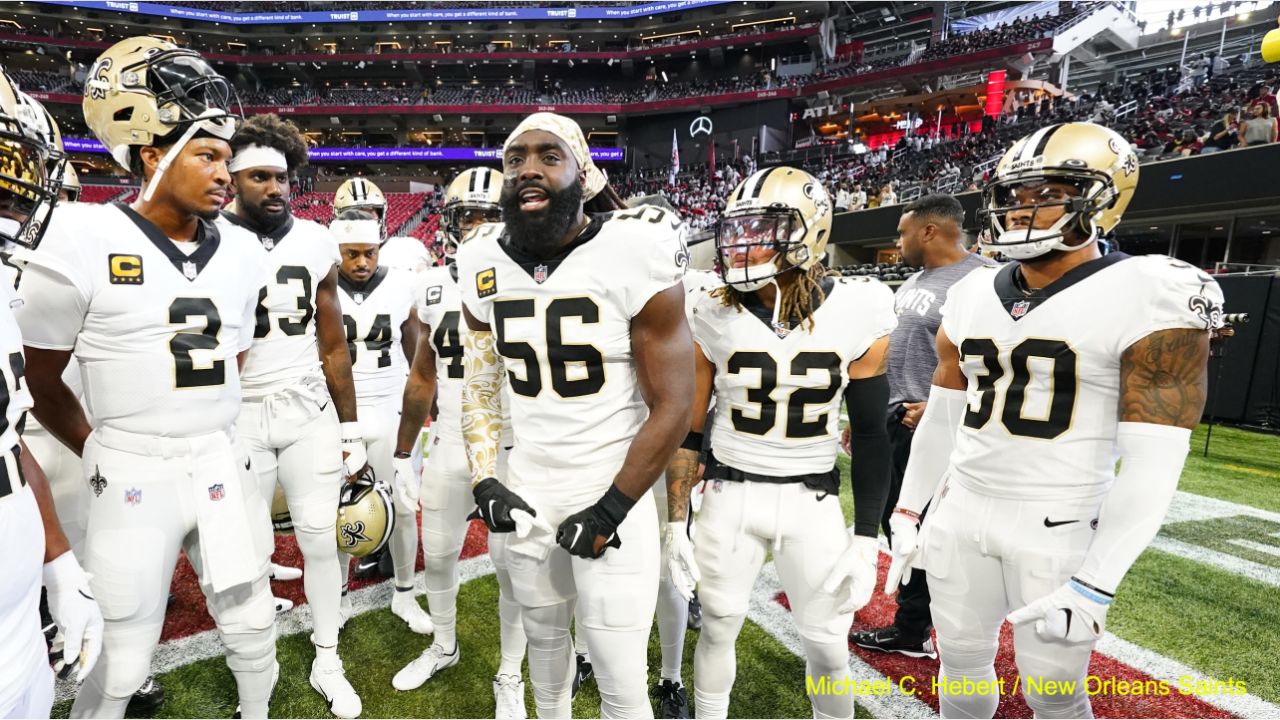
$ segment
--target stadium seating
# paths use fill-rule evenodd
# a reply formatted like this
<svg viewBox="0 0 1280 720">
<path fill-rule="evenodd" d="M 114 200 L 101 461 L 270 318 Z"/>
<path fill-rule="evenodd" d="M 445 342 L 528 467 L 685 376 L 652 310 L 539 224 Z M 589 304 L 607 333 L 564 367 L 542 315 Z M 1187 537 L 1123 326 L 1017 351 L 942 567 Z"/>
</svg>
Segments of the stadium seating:
<svg viewBox="0 0 1280 720">
<path fill-rule="evenodd" d="M 87 203 L 105 203 L 114 200 L 127 192 L 131 199 L 136 193 L 136 189 L 117 185 L 83 185 L 79 201 Z"/>
</svg>

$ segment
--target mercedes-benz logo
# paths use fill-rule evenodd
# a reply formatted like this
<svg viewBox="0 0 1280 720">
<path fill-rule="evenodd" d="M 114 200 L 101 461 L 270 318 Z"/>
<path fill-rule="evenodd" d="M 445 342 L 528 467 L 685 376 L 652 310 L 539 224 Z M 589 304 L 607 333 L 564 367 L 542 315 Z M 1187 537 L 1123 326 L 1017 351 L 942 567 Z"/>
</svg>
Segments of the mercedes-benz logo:
<svg viewBox="0 0 1280 720">
<path fill-rule="evenodd" d="M 689 128 L 690 136 L 696 138 L 699 134 L 712 135 L 713 129 L 713 124 L 711 119 L 706 116 L 699 116 L 693 120 Z"/>
</svg>

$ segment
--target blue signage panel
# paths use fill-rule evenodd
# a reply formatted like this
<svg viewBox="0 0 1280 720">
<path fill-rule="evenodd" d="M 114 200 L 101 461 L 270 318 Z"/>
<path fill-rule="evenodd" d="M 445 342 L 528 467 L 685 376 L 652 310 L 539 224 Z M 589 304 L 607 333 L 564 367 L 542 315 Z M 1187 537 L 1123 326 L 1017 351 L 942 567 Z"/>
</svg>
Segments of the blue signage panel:
<svg viewBox="0 0 1280 720">
<path fill-rule="evenodd" d="M 391 162 L 434 161 L 460 161 L 464 162 L 487 161 L 497 161 L 501 159 L 501 148 L 484 149 L 457 147 L 430 148 L 416 147 L 348 148 L 344 147 L 312 148 L 307 152 L 311 161 Z M 64 148 L 69 152 L 83 152 L 106 153 L 105 147 L 96 140 L 71 137 L 64 137 Z M 626 151 L 621 148 L 591 148 L 592 159 L 599 162 L 624 161 Z"/>
<path fill-rule="evenodd" d="M 424 3 L 424 7 L 380 10 L 373 9 L 291 12 L 229 12 L 211 9 L 122 0 L 45 0 L 51 3 L 85 9 L 102 10 L 158 16 L 181 20 L 190 20 L 241 25 L 272 24 L 382 22 L 418 22 L 480 20 L 556 20 L 577 19 L 620 20 L 725 4 L 726 0 L 672 0 L 631 6 L 521 7 L 515 5 L 480 8 L 434 8 Z"/>
</svg>

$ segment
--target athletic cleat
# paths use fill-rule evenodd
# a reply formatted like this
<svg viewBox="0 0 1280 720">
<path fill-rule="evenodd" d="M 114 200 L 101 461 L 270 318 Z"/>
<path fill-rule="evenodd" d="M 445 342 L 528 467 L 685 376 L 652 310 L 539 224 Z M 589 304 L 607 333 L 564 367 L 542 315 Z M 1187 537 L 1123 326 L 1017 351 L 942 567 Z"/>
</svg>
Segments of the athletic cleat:
<svg viewBox="0 0 1280 720">
<path fill-rule="evenodd" d="M 391 607 L 392 613 L 406 622 L 412 632 L 419 634 L 432 634 L 434 630 L 433 622 L 428 614 L 417 601 L 414 592 L 410 590 L 402 592 L 396 591 L 393 596 Z"/>
<path fill-rule="evenodd" d="M 663 679 L 652 688 L 650 694 L 658 703 L 657 717 L 666 719 L 671 718 L 687 719 L 689 717 L 686 690 L 679 682 Z"/>
<path fill-rule="evenodd" d="M 900 629 L 894 625 L 872 630 L 850 633 L 848 640 L 860 648 L 889 653 L 896 653 L 915 658 L 927 657 L 933 659 L 937 659 L 937 652 L 931 637 L 927 635 L 922 639 L 904 637 Z"/>
<path fill-rule="evenodd" d="M 526 720 L 527 714 L 525 703 L 525 686 L 521 678 L 515 675 L 495 675 L 493 682 L 493 688 L 496 707 L 495 720 Z"/>
<path fill-rule="evenodd" d="M 592 664 L 585 655 L 576 655 L 576 671 L 573 680 L 571 694 L 571 698 L 576 696 L 581 686 L 587 681 L 593 677 L 593 669 Z"/>
<path fill-rule="evenodd" d="M 165 694 L 163 688 L 153 676 L 148 676 L 140 689 L 131 696 L 127 708 L 127 713 L 132 716 L 152 716 L 164 702 Z"/>
<path fill-rule="evenodd" d="M 344 669 L 341 660 L 334 653 L 326 657 L 317 656 L 313 663 L 310 676 L 310 685 L 324 697 L 332 714 L 339 718 L 350 719 L 357 718 L 362 710 L 362 701 L 345 676 Z"/>
<path fill-rule="evenodd" d="M 293 609 L 294 605 L 292 601 L 286 598 L 274 597 L 273 599 L 276 613 L 282 613 Z"/>
<path fill-rule="evenodd" d="M 687 626 L 689 630 L 700 630 L 702 623 L 702 607 L 699 599 L 695 591 L 693 598 L 691 598 L 688 604 L 688 609 Z"/>
<path fill-rule="evenodd" d="M 427 650 L 401 670 L 393 677 L 392 684 L 395 689 L 402 691 L 414 690 L 420 687 L 440 671 L 457 664 L 460 656 L 459 648 L 456 644 L 454 651 L 450 654 L 445 653 L 444 648 L 438 644 L 432 644 Z"/>
<path fill-rule="evenodd" d="M 300 579 L 303 573 L 302 569 L 272 563 L 270 569 L 271 579 L 277 581 L 294 581 Z"/>
</svg>

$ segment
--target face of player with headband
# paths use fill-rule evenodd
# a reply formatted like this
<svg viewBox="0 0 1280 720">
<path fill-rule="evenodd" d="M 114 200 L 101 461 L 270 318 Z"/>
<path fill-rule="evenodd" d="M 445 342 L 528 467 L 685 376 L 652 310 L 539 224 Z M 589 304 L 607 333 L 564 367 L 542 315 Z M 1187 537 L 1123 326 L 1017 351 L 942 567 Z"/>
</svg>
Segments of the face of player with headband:
<svg viewBox="0 0 1280 720">
<path fill-rule="evenodd" d="M 282 156 L 275 158 L 276 153 L 269 159 L 264 157 L 254 161 L 253 154 L 257 147 L 252 146 L 241 151 L 231 162 L 233 183 L 236 195 L 237 206 L 252 225 L 261 232 L 270 232 L 281 226 L 289 216 L 289 203 L 291 190 L 290 177 Z M 242 157 L 246 166 L 241 168 Z"/>
<path fill-rule="evenodd" d="M 183 215 L 194 215 L 207 220 L 215 219 L 224 204 L 230 185 L 227 162 L 231 155 L 230 145 L 223 139 L 207 136 L 197 136 L 185 144 L 171 165 L 161 176 L 152 201 L 175 206 Z M 138 151 L 148 169 L 147 176 L 154 179 L 154 173 L 169 147 L 145 146 Z"/>
<path fill-rule="evenodd" d="M 542 130 L 530 130 L 523 133 L 507 146 L 503 156 L 504 181 L 500 203 L 508 232 L 517 246 L 538 256 L 547 257 L 553 255 L 566 242 L 566 235 L 582 220 L 583 190 L 583 172 L 566 144 L 555 134 Z"/>
</svg>

